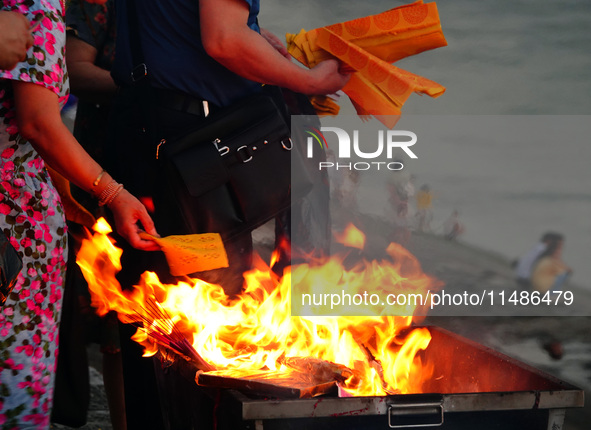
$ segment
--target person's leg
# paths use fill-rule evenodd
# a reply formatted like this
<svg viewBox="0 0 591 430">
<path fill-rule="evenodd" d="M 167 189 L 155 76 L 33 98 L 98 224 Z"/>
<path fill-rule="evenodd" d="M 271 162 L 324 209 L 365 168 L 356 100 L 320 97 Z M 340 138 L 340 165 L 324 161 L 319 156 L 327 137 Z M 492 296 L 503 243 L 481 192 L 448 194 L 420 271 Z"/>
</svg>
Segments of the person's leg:
<svg viewBox="0 0 591 430">
<path fill-rule="evenodd" d="M 105 150 L 105 169 L 131 192 L 138 197 L 149 196 L 150 179 L 153 175 L 152 164 L 149 160 L 151 152 L 144 131 L 144 124 L 136 95 L 131 91 L 122 90 L 118 95 L 112 107 L 107 140 Z M 131 339 L 137 328 L 126 324 L 119 324 L 121 355 L 127 429 L 152 429 L 156 430 L 165 429 L 161 411 L 154 369 L 152 360 L 143 357 L 143 347 Z M 113 234 L 117 241 L 117 245 L 124 250 L 121 259 L 122 271 L 116 276 L 123 289 L 130 289 L 138 283 L 140 275 L 146 270 L 155 270 L 149 260 L 155 257 L 149 253 L 135 250 L 122 239 Z"/>
<path fill-rule="evenodd" d="M 549 291 L 551 292 L 560 291 L 562 290 L 564 284 L 568 278 L 569 276 L 569 272 L 562 272 L 564 273 L 558 275 L 555 280 L 554 284 L 552 286 Z"/>
<path fill-rule="evenodd" d="M 153 362 L 150 358 L 142 357 L 144 348 L 130 338 L 137 329 L 130 325 L 121 324 L 120 328 L 121 338 L 121 353 L 125 395 L 125 407 L 128 430 L 143 430 L 148 429 L 155 430 L 166 429 L 162 416 Z"/>
<path fill-rule="evenodd" d="M 212 428 L 213 404 L 202 388 L 196 385 L 193 372 L 192 377 L 187 376 L 186 361 L 181 359 L 172 364 L 160 362 L 158 355 L 152 359 L 143 358 L 144 362 L 149 362 L 154 376 L 154 384 L 157 388 L 164 428 L 171 430 L 180 430 L 198 428 Z M 252 240 L 250 231 L 223 242 L 228 257 L 229 267 L 189 275 L 209 282 L 221 285 L 228 296 L 238 295 L 243 289 L 244 278 L 243 273 L 252 268 Z M 171 137 L 199 124 L 203 118 L 171 110 L 161 106 L 149 105 L 147 115 L 150 119 L 148 131 L 149 139 L 152 143 Z M 158 232 L 164 236 L 175 234 L 203 233 L 207 231 L 191 231 L 184 221 L 185 214 L 180 214 L 181 210 L 171 197 L 169 192 L 164 194 L 160 188 L 164 182 L 153 183 L 155 213 L 153 217 Z M 165 260 L 164 263 L 150 269 L 156 271 L 163 282 L 174 282 L 175 278 L 169 275 Z M 195 217 L 208 217 L 207 206 L 201 211 L 189 214 Z M 126 384 L 126 402 L 128 400 Z"/>
<path fill-rule="evenodd" d="M 100 325 L 103 379 L 112 425 L 114 430 L 127 430 L 125 408 L 125 403 L 123 373 L 119 333 L 119 326 L 116 312 L 112 311 L 101 318 Z"/>
<path fill-rule="evenodd" d="M 69 258 L 65 284 L 59 333 L 59 342 L 60 348 L 57 365 L 51 422 L 74 427 L 79 427 L 86 424 L 90 395 L 88 360 L 86 348 L 86 332 L 89 327 L 80 308 L 77 282 L 85 282 L 75 261 L 75 246 L 73 238 L 69 236 Z"/>
<path fill-rule="evenodd" d="M 111 422 L 114 430 L 127 430 L 125 407 L 125 401 L 123 379 L 123 371 L 121 353 L 120 351 L 115 353 L 104 352 L 102 361 L 103 367 L 103 379 L 108 403 Z"/>
</svg>

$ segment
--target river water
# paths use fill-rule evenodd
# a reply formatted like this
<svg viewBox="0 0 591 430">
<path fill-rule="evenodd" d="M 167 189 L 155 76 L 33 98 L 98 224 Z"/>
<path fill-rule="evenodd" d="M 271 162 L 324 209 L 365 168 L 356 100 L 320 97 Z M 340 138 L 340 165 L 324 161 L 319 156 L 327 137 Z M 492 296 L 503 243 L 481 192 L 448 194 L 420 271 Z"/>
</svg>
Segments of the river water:
<svg viewBox="0 0 591 430">
<path fill-rule="evenodd" d="M 437 2 L 442 25 L 449 46 L 400 61 L 396 65 L 440 83 L 448 89 L 439 99 L 413 95 L 405 105 L 399 128 L 425 114 L 431 130 L 440 130 L 440 139 L 416 143 L 415 151 L 419 157 L 408 166 L 415 179 L 416 188 L 428 183 L 433 192 L 434 226 L 435 232 L 452 210 L 457 209 L 466 230 L 460 240 L 514 258 L 525 253 L 547 229 L 562 232 L 566 238 L 563 259 L 574 269 L 573 282 L 591 290 L 591 138 L 591 115 L 591 2 L 570 0 L 448 0 Z M 306 0 L 295 2 L 278 0 L 263 3 L 260 24 L 280 36 L 380 12 L 405 2 L 378 0 L 359 1 Z M 481 136 L 458 131 L 458 126 L 471 123 L 480 124 Z M 355 114 L 345 97 L 341 98 L 342 116 Z"/>
</svg>

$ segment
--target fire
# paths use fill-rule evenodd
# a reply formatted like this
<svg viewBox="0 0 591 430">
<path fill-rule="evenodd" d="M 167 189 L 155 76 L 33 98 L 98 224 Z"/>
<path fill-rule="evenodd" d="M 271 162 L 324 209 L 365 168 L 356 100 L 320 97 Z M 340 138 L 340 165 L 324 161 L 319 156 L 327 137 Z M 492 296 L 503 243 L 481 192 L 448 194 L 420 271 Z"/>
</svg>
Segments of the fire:
<svg viewBox="0 0 591 430">
<path fill-rule="evenodd" d="M 347 367 L 343 389 L 355 396 L 421 392 L 422 381 L 429 379 L 433 371 L 421 362 L 421 352 L 427 348 L 431 337 L 427 328 L 411 328 L 412 317 L 372 316 L 290 316 L 292 276 L 298 276 L 298 282 L 310 285 L 321 284 L 322 271 L 327 279 L 352 284 L 357 278 L 365 288 L 374 278 L 383 291 L 395 288 L 416 291 L 434 287 L 435 281 L 422 273 L 416 259 L 413 267 L 397 267 L 393 262 L 368 262 L 363 268 L 355 267 L 349 272 L 333 257 L 322 263 L 317 262 L 288 268 L 280 280 L 262 261 L 258 261 L 255 269 L 245 274 L 246 292 L 231 301 L 221 287 L 197 279 L 172 285 L 162 284 L 154 272 L 145 272 L 139 284 L 131 291 L 123 291 L 115 277 L 120 268 L 121 252 L 108 236 L 109 229 L 102 220 L 99 232 L 84 240 L 77 259 L 91 290 L 93 304 L 100 315 L 116 310 L 121 321 L 140 325 L 134 339 L 145 347 L 145 356 L 153 355 L 163 346 L 173 346 L 187 342 L 193 346 L 199 363 L 222 371 L 229 376 L 238 376 L 263 370 L 293 372 L 289 359 L 310 357 Z M 409 260 L 409 253 L 393 243 L 387 251 L 396 260 Z"/>
<path fill-rule="evenodd" d="M 342 233 L 335 233 L 335 238 L 337 242 L 353 248 L 362 249 L 365 247 L 366 235 L 358 229 L 352 224 L 349 224 Z"/>
</svg>

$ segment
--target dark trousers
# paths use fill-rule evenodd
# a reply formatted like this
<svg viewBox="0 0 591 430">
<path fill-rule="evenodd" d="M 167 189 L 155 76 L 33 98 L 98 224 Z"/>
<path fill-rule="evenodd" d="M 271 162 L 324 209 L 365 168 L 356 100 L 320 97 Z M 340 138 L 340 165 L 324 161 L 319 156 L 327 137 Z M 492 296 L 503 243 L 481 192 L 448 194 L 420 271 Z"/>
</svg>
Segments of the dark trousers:
<svg viewBox="0 0 591 430">
<path fill-rule="evenodd" d="M 160 236 L 175 234 L 198 233 L 183 231 L 182 218 L 166 207 L 159 206 L 160 186 L 162 182 L 156 158 L 156 148 L 161 139 L 168 138 L 198 125 L 202 117 L 163 107 L 151 97 L 149 87 L 138 90 L 122 89 L 112 108 L 106 152 L 107 159 L 105 168 L 135 196 L 154 198 L 156 210 L 152 217 Z M 213 404 L 193 380 L 178 372 L 177 366 L 163 368 L 157 358 L 151 359 L 142 357 L 142 347 L 130 339 L 136 328 L 122 324 L 120 331 L 128 429 L 164 429 L 179 430 L 197 428 L 210 428 Z M 243 273 L 252 267 L 252 241 L 250 233 L 244 233 L 224 243 L 230 267 L 196 274 L 194 276 L 223 286 L 226 293 L 231 296 L 241 292 L 243 281 Z M 123 270 L 117 275 L 123 288 L 130 288 L 138 282 L 140 274 L 147 270 L 156 271 L 163 283 L 174 283 L 175 279 L 169 275 L 167 264 L 162 253 L 136 251 L 120 240 L 118 244 L 124 249 L 122 260 Z"/>
</svg>

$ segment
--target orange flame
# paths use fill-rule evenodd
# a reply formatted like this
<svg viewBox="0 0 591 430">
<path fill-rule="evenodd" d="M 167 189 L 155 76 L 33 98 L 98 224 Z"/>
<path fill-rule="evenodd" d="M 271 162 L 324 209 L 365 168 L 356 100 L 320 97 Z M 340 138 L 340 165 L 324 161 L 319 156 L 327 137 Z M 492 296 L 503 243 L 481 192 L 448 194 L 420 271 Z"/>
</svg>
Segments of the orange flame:
<svg viewBox="0 0 591 430">
<path fill-rule="evenodd" d="M 133 291 L 123 291 L 114 276 L 120 268 L 121 251 L 115 247 L 103 226 L 92 238 L 83 241 L 77 260 L 89 285 L 93 304 L 100 315 L 112 310 L 117 311 L 121 322 L 143 323 L 134 338 L 145 347 L 145 355 L 153 355 L 159 348 L 148 335 L 153 328 L 171 331 L 171 321 L 202 357 L 216 368 L 224 370 L 228 376 L 263 370 L 285 370 L 284 359 L 288 357 L 312 357 L 347 366 L 354 373 L 344 382 L 344 388 L 355 396 L 421 392 L 422 382 L 431 376 L 433 370 L 421 364 L 421 351 L 426 349 L 432 337 L 426 328 L 411 328 L 412 317 L 370 316 L 290 316 L 292 273 L 312 285 L 321 284 L 322 271 L 328 280 L 361 279 L 362 285 L 373 281 L 400 288 L 425 289 L 434 286 L 434 280 L 423 274 L 413 256 L 408 274 L 393 264 L 371 262 L 366 264 L 372 274 L 366 275 L 357 268 L 347 273 L 333 258 L 322 264 L 300 265 L 286 270 L 281 280 L 267 267 L 262 266 L 245 274 L 246 291 L 239 297 L 230 301 L 220 286 L 196 279 L 171 285 L 162 284 L 155 273 L 145 271 L 140 282 Z M 401 247 L 392 244 L 387 253 L 408 259 L 412 256 Z M 154 312 L 148 312 L 148 305 L 155 307 L 163 318 L 154 318 Z"/>
<path fill-rule="evenodd" d="M 360 249 L 364 249 L 365 245 L 366 238 L 365 234 L 358 229 L 352 224 L 349 224 L 342 233 L 335 233 L 334 235 L 337 242 L 349 247 L 354 248 Z"/>
</svg>

